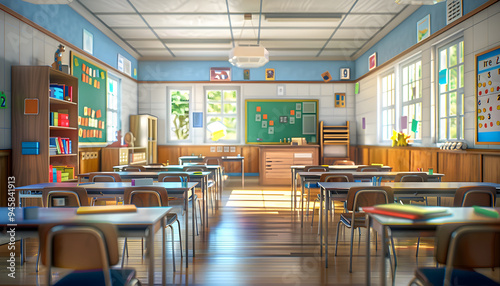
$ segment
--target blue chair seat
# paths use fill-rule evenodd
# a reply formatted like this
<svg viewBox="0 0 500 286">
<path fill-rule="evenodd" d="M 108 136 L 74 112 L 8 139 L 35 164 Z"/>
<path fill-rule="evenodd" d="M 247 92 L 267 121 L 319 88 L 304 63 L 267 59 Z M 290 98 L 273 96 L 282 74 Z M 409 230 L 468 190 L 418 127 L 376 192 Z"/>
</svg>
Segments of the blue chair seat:
<svg viewBox="0 0 500 286">
<path fill-rule="evenodd" d="M 454 269 L 452 273 L 451 285 L 480 285 L 484 286 L 495 285 L 500 285 L 500 284 L 481 274 L 477 272 L 473 271 Z M 443 285 L 445 273 L 445 268 L 418 268 L 415 273 L 415 276 L 426 285 Z"/>
<path fill-rule="evenodd" d="M 57 286 L 72 286 L 105 285 L 103 272 L 100 268 L 95 270 L 77 271 L 72 272 L 65 276 L 54 285 Z M 111 273 L 112 285 L 129 285 L 134 278 L 136 273 L 134 269 L 111 269 Z"/>
</svg>

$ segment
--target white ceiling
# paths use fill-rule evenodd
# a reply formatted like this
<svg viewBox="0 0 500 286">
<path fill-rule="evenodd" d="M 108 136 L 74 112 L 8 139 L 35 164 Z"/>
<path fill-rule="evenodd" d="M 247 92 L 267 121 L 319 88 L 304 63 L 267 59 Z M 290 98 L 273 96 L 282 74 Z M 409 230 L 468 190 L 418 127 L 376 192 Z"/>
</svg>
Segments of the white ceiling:
<svg viewBox="0 0 500 286">
<path fill-rule="evenodd" d="M 271 60 L 353 60 L 396 26 L 410 13 L 416 10 L 419 6 L 398 5 L 392 0 L 229 0 L 75 0 L 124 42 L 127 46 L 138 54 L 140 60 L 156 59 L 171 60 L 226 60 L 233 45 L 244 44 L 254 45 L 259 43 L 268 49 Z M 309 17 L 313 17 L 319 13 L 336 13 L 342 16 L 337 21 L 325 20 L 276 22 L 265 19 L 267 13 L 302 13 Z M 252 13 L 252 20 L 244 20 L 244 13 Z"/>
</svg>

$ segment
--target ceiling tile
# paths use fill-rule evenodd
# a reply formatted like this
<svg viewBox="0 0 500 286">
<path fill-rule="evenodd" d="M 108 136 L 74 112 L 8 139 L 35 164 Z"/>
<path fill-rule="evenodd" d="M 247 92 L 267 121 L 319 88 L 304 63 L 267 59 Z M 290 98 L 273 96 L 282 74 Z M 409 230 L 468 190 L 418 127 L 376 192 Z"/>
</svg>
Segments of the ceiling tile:
<svg viewBox="0 0 500 286">
<path fill-rule="evenodd" d="M 310 0 L 306 1 L 302 0 L 284 0 L 280 1 L 263 1 L 263 12 L 285 12 L 292 13 L 290 12 L 303 13 L 310 13 L 314 12 L 319 13 L 333 13 L 337 12 L 346 13 L 351 7 L 355 0 L 332 1 L 316 0 Z"/>
<path fill-rule="evenodd" d="M 124 0 L 108 0 L 104 1 L 96 0 L 80 0 L 79 2 L 90 10 L 95 13 L 104 12 L 118 13 L 127 12 L 134 12 L 133 8 Z"/>
<path fill-rule="evenodd" d="M 341 27 L 372 27 L 379 28 L 383 27 L 391 20 L 392 20 L 395 15 L 391 14 L 385 14 L 381 15 L 347 15 Z"/>
<path fill-rule="evenodd" d="M 162 39 L 174 38 L 175 39 L 181 38 L 194 39 L 202 38 L 203 39 L 218 38 L 222 38 L 231 39 L 230 33 L 230 29 L 216 29 L 218 30 L 212 29 L 155 29 L 155 31 L 159 36 Z"/>
<path fill-rule="evenodd" d="M 348 39 L 365 40 L 369 39 L 378 32 L 371 29 L 340 29 L 338 30 L 337 30 L 333 38 L 334 39 Z"/>
<path fill-rule="evenodd" d="M 99 18 L 111 28 L 116 27 L 138 27 L 147 28 L 147 26 L 141 18 L 137 15 L 111 15 L 107 14 L 105 15 L 98 15 Z"/>
<path fill-rule="evenodd" d="M 206 12 L 226 13 L 227 11 L 225 1 L 215 0 L 205 0 L 201 1 L 191 0 L 167 0 L 169 1 L 161 0 L 131 0 L 131 1 L 139 12 L 176 12 L 178 13 L 183 12 L 192 13 L 197 12 L 201 12 L 208 13 Z"/>
<path fill-rule="evenodd" d="M 143 41 L 137 40 L 130 40 L 132 41 L 128 41 L 128 43 L 137 49 L 148 48 L 157 48 L 164 49 L 164 46 L 161 41 L 157 40 L 141 40 Z"/>
<path fill-rule="evenodd" d="M 406 7 L 406 5 L 400 5 L 395 3 L 395 0 L 373 0 L 369 1 L 358 1 L 351 13 L 388 13 L 386 12 L 394 13 L 398 13 Z"/>
<path fill-rule="evenodd" d="M 332 33 L 334 29 L 328 30 L 309 29 L 291 30 L 270 29 L 266 29 L 261 31 L 261 37 L 264 38 L 270 39 L 274 38 L 279 39 L 309 39 L 313 38 L 318 39 L 328 39 Z"/>
<path fill-rule="evenodd" d="M 122 38 L 127 40 L 134 39 L 157 39 L 156 37 L 150 29 L 123 29 L 119 28 L 121 29 L 115 29 L 115 32 L 121 36 Z"/>
<path fill-rule="evenodd" d="M 149 24 L 153 27 L 229 27 L 229 23 L 227 15 L 162 15 L 147 15 L 147 14 L 143 16 Z"/>
</svg>

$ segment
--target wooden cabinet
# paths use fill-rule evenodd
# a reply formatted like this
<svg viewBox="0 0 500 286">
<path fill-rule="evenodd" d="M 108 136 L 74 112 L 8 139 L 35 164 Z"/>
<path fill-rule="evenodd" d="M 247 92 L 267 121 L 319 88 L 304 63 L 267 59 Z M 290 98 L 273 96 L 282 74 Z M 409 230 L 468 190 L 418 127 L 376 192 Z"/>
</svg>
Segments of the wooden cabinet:
<svg viewBox="0 0 500 286">
<path fill-rule="evenodd" d="M 107 147 L 102 149 L 101 153 L 102 157 L 101 167 L 102 171 L 113 171 L 113 166 L 122 165 L 144 165 L 147 163 L 146 156 L 146 147 Z"/>
<path fill-rule="evenodd" d="M 293 146 L 287 145 L 288 146 L 278 145 L 274 146 L 270 145 L 271 146 L 260 146 L 260 168 L 259 173 L 261 185 L 291 185 L 292 180 L 291 173 L 291 166 L 296 165 L 318 165 L 318 146 L 316 145 Z"/>
<path fill-rule="evenodd" d="M 347 121 L 345 126 L 325 126 L 322 120 L 319 124 L 319 128 L 320 156 L 321 164 L 326 164 L 330 165 L 336 160 L 344 160 L 342 159 L 350 160 L 350 150 L 349 127 L 349 121 Z M 329 146 L 336 146 L 345 146 L 346 150 L 344 154 L 342 151 L 334 154 L 329 152 Z"/>
<path fill-rule="evenodd" d="M 153 116 L 149 115 L 130 115 L 130 130 L 133 134 L 135 138 L 134 147 L 146 147 L 146 156 L 147 164 L 153 163 L 157 163 L 157 118 Z"/>
<path fill-rule="evenodd" d="M 16 178 L 16 185 L 21 186 L 25 185 L 49 182 L 49 165 L 58 166 L 67 166 L 74 169 L 73 175 L 75 176 L 79 173 L 78 142 L 78 78 L 53 69 L 48 66 L 12 66 L 12 138 L 13 174 Z M 71 154 L 50 155 L 49 148 L 49 137 L 68 138 L 71 142 Z M 67 86 L 72 86 L 72 101 L 55 99 L 50 97 L 50 83 L 63 84 Z M 50 112 L 58 112 L 62 110 L 68 114 L 69 126 L 65 127 L 59 126 L 50 126 Z M 39 155 L 22 155 L 22 142 L 39 142 Z M 24 110 L 27 103 L 28 110 Z M 25 114 L 25 111 L 32 114 Z"/>
</svg>

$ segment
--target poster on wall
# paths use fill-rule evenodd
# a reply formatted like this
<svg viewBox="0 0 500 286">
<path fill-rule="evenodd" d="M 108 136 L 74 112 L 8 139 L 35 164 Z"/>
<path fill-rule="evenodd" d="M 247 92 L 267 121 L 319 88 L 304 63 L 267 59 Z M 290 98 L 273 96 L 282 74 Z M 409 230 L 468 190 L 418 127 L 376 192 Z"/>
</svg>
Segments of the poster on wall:
<svg viewBox="0 0 500 286">
<path fill-rule="evenodd" d="M 476 99 L 476 144 L 500 144 L 500 46 L 476 55 L 476 83 L 475 87 L 476 91 L 475 95 Z"/>
<path fill-rule="evenodd" d="M 419 42 L 429 37 L 430 35 L 430 14 L 429 14 L 419 21 L 417 23 L 417 42 Z"/>
</svg>

